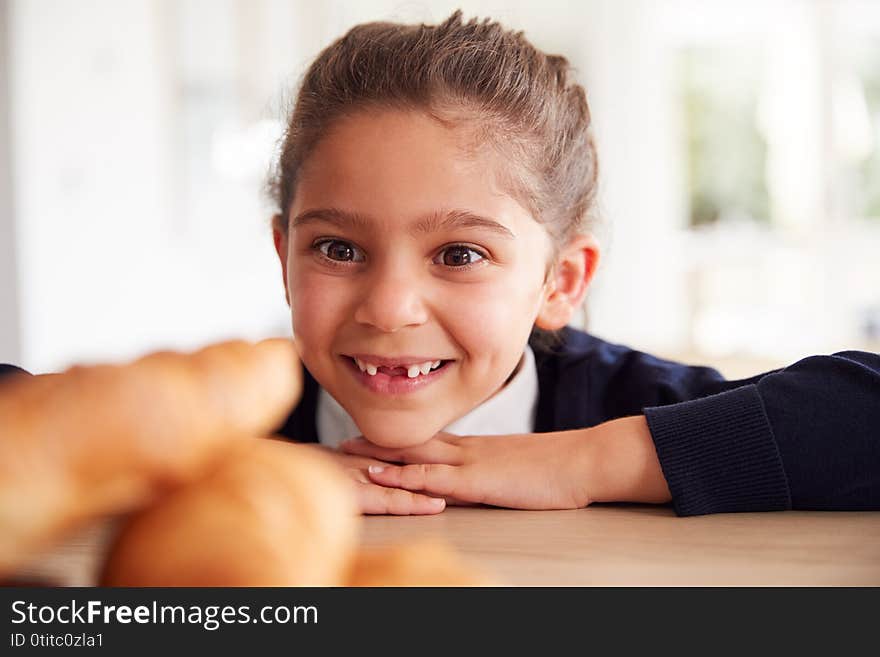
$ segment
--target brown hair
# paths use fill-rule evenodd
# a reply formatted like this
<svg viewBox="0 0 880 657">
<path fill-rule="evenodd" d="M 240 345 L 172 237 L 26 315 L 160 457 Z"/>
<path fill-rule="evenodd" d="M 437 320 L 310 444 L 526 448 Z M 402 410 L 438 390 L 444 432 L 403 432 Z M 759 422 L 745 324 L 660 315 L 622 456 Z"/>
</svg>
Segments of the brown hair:
<svg viewBox="0 0 880 657">
<path fill-rule="evenodd" d="M 460 10 L 438 25 L 409 25 L 379 22 L 358 25 L 319 54 L 304 76 L 269 187 L 280 212 L 274 219 L 276 228 L 285 230 L 300 171 L 316 144 L 339 118 L 369 108 L 398 108 L 423 110 L 444 124 L 471 128 L 475 146 L 485 144 L 500 150 L 507 161 L 521 164 L 503 173 L 505 186 L 547 229 L 557 247 L 574 234 L 587 228 L 597 189 L 597 157 L 590 126 L 590 112 L 583 87 L 574 81 L 569 63 L 564 57 L 540 52 L 519 32 L 508 31 L 496 21 L 472 19 L 463 23 Z"/>
</svg>

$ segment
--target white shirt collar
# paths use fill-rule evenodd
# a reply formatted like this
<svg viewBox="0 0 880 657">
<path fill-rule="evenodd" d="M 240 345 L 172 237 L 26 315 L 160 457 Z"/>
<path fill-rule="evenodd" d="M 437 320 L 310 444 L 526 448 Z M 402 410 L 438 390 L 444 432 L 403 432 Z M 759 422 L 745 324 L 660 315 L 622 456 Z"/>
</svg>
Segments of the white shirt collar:
<svg viewBox="0 0 880 657">
<path fill-rule="evenodd" d="M 462 417 L 448 425 L 443 431 L 458 435 L 496 435 L 530 433 L 534 431 L 538 397 L 538 378 L 534 355 L 530 347 L 526 346 L 521 367 L 503 389 L 486 401 Z M 317 404 L 317 430 L 320 443 L 335 448 L 344 440 L 362 434 L 344 408 L 321 387 Z"/>
</svg>

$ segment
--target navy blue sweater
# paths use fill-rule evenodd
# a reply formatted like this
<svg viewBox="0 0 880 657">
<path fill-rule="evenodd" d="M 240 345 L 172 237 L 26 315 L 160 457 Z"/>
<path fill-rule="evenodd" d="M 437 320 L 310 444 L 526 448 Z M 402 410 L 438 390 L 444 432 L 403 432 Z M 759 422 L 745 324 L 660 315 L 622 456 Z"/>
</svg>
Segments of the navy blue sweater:
<svg viewBox="0 0 880 657">
<path fill-rule="evenodd" d="M 532 341 L 540 383 L 535 432 L 546 432 L 591 427 L 614 418 L 645 414 L 678 515 L 797 509 L 851 510 L 880 509 L 880 355 L 854 351 L 807 358 L 783 369 L 741 380 L 727 381 L 714 369 L 672 363 L 568 328 L 561 332 L 561 344 L 551 349 Z M 302 400 L 279 433 L 305 443 L 318 440 L 315 418 L 319 386 L 307 372 Z"/>
<path fill-rule="evenodd" d="M 848 510 L 880 509 L 880 355 L 855 351 L 806 358 L 786 368 L 737 381 L 726 381 L 716 370 L 665 361 L 570 328 L 561 331 L 562 343 L 551 349 L 532 341 L 540 384 L 535 432 L 547 432 L 590 427 L 612 419 L 645 414 L 678 515 L 693 515 L 722 512 L 797 509 Z M 277 433 L 302 442 L 317 442 L 316 413 L 319 386 L 307 370 L 302 400 Z"/>
</svg>

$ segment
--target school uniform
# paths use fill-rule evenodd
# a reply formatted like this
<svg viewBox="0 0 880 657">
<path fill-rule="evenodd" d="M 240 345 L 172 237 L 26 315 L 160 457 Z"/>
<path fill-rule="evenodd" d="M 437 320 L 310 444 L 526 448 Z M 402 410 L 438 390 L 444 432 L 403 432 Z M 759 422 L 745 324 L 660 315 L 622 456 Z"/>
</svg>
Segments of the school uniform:
<svg viewBox="0 0 880 657">
<path fill-rule="evenodd" d="M 788 367 L 741 380 L 727 380 L 714 369 L 671 362 L 603 340 L 572 328 L 561 331 L 561 344 L 549 349 L 531 339 L 522 368 L 501 392 L 445 430 L 462 435 L 548 432 L 590 427 L 616 418 L 645 414 L 677 514 L 684 516 L 723 512 L 798 509 L 849 510 L 880 509 L 880 354 L 852 351 L 806 358 Z M 299 442 L 322 442 L 332 445 L 359 432 L 349 416 L 305 370 L 304 392 L 300 403 L 278 432 Z"/>
<path fill-rule="evenodd" d="M 0 363 L 0 379 L 8 375 L 17 374 L 28 374 L 26 371 L 16 366 L 9 364 L 4 364 Z"/>
</svg>

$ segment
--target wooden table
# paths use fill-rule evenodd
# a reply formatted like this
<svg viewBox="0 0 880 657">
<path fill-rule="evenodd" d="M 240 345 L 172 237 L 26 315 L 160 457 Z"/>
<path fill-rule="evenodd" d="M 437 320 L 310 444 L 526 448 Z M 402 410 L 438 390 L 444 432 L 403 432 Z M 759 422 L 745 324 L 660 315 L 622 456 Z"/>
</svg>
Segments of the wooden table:
<svg viewBox="0 0 880 657">
<path fill-rule="evenodd" d="M 499 584 L 568 586 L 741 585 L 813 585 L 880 586 L 880 512 L 785 512 L 719 515 L 679 518 L 667 507 L 628 505 L 600 505 L 573 511 L 520 511 L 486 508 L 450 508 L 436 516 L 407 517 L 375 516 L 363 518 L 362 545 L 380 547 L 429 537 L 452 545 L 471 565 Z M 20 570 L 21 578 L 58 585 L 94 586 L 103 548 L 113 531 L 112 521 L 86 529 L 44 554 L 36 555 L 33 564 Z"/>
<path fill-rule="evenodd" d="M 364 519 L 363 541 L 366 546 L 384 546 L 421 537 L 440 539 L 453 545 L 469 562 L 503 584 L 568 586 L 741 585 L 880 586 L 880 512 L 782 512 L 718 515 L 678 518 L 668 507 L 603 505 L 569 511 L 519 511 L 483 508 L 450 508 L 436 516 L 406 517 L 375 516 Z"/>
</svg>

